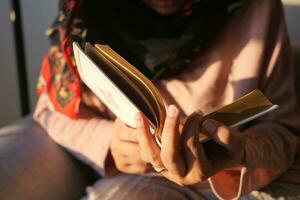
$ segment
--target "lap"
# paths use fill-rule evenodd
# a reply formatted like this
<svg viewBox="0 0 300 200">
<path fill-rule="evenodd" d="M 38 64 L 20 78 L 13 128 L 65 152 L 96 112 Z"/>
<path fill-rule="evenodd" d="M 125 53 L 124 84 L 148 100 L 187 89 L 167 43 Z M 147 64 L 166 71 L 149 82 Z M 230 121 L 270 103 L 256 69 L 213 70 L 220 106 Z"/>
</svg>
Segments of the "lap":
<svg viewBox="0 0 300 200">
<path fill-rule="evenodd" d="M 93 200 L 99 199 L 120 200 L 154 200 L 152 199 L 159 200 L 171 199 L 180 200 L 198 200 L 204 199 L 203 196 L 186 187 L 182 187 L 162 177 L 158 176 L 141 176 L 135 175 L 121 174 L 116 176 L 108 178 L 101 179 L 94 184 L 94 185 L 87 188 L 87 197 L 84 199 Z"/>
<path fill-rule="evenodd" d="M 106 200 L 141 200 L 139 199 L 148 200 L 161 200 L 165 199 L 186 200 L 195 200 L 208 199 L 215 200 L 217 199 L 210 189 L 206 187 L 204 187 L 196 191 L 186 187 L 182 187 L 160 176 L 144 176 L 124 174 L 120 174 L 114 177 L 99 179 L 94 185 L 87 188 L 87 195 L 83 200 L 99 200 L 97 199 Z M 300 199 L 300 185 L 279 182 L 275 182 L 258 191 L 254 191 L 239 199 L 244 200 L 289 200 Z"/>
</svg>

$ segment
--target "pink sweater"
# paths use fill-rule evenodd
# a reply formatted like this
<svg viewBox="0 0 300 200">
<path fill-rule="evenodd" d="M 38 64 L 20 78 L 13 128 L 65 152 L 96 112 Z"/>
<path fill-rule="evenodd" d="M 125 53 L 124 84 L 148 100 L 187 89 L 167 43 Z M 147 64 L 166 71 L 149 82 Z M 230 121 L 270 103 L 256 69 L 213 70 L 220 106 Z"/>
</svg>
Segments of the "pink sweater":
<svg viewBox="0 0 300 200">
<path fill-rule="evenodd" d="M 229 169 L 223 170 L 209 179 L 210 186 L 216 195 L 222 199 L 234 199 L 251 191 L 267 185 L 276 179 L 282 181 L 300 183 L 300 151 L 299 147 L 300 125 L 300 113 L 295 97 L 291 52 L 289 44 L 282 6 L 279 0 L 248 0 L 235 12 L 225 30 L 219 34 L 217 41 L 212 48 L 191 63 L 191 70 L 170 79 L 161 81 L 156 83 L 164 97 L 167 104 L 176 103 L 186 115 L 200 109 L 205 113 L 231 102 L 253 89 L 258 88 L 274 103 L 279 105 L 280 109 L 262 117 L 253 125 L 243 132 L 247 136 L 246 149 L 246 157 L 244 165 Z M 53 110 L 46 94 L 39 99 L 34 115 L 35 119 L 46 129 L 50 137 L 70 151 L 76 156 L 96 169 L 101 175 L 105 176 L 113 166 L 106 162 L 111 136 L 112 121 L 95 115 L 85 115 L 88 113 L 82 110 L 82 117 L 77 120 L 73 120 Z"/>
</svg>

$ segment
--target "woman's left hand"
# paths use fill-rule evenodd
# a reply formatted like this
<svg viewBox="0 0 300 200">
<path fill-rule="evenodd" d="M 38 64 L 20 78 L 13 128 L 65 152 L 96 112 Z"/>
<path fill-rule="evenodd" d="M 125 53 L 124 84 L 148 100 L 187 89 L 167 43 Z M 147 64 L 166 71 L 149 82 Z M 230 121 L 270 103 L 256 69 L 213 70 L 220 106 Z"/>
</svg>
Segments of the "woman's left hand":
<svg viewBox="0 0 300 200">
<path fill-rule="evenodd" d="M 145 117 L 140 113 L 136 115 L 137 126 L 138 126 L 136 136 L 140 146 L 141 155 L 143 160 L 152 164 L 153 168 L 161 172 L 162 175 L 174 182 L 181 185 L 192 185 L 203 181 L 220 171 L 226 168 L 236 166 L 243 163 L 244 155 L 245 137 L 241 134 L 229 128 L 218 121 L 209 119 L 202 122 L 202 113 L 195 113 L 189 116 L 184 125 L 182 134 L 179 133 L 179 111 L 175 106 L 170 105 L 167 112 L 167 117 L 164 125 L 161 142 L 161 148 L 160 150 L 149 130 L 149 125 Z M 202 131 L 209 135 L 212 140 L 202 143 L 199 142 L 199 133 Z"/>
</svg>

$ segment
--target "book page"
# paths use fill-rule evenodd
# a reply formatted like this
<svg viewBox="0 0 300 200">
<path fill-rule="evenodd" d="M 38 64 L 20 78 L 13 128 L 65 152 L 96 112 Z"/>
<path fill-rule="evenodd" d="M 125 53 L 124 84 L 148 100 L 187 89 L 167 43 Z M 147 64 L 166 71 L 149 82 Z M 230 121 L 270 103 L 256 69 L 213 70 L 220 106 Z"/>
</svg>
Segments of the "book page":
<svg viewBox="0 0 300 200">
<path fill-rule="evenodd" d="M 156 115 L 155 111 L 151 103 L 150 103 L 153 98 L 152 96 L 147 96 L 145 92 L 139 86 L 141 85 L 132 80 L 128 74 L 121 70 L 112 63 L 100 53 L 99 53 L 95 47 L 88 43 L 86 43 L 84 53 L 94 62 L 101 71 L 105 73 L 112 82 L 136 105 L 138 109 L 142 111 L 153 124 L 157 124 Z M 101 81 L 96 84 L 101 84 Z"/>
<path fill-rule="evenodd" d="M 211 113 L 204 116 L 203 120 L 208 119 L 212 119 L 217 120 L 232 128 L 239 126 L 257 118 L 274 110 L 280 107 L 271 103 L 267 97 L 263 95 L 262 91 L 256 89 L 251 92 L 243 96 L 232 103 L 221 108 Z M 199 134 L 199 140 L 202 142 L 208 141 L 209 137 L 203 134 Z"/>
<path fill-rule="evenodd" d="M 114 114 L 128 125 L 134 128 L 136 127 L 135 118 L 135 113 L 141 112 L 132 101 L 116 86 L 104 72 L 99 69 L 95 63 L 87 56 L 85 54 L 78 45 L 77 43 L 73 43 L 73 49 L 78 70 L 81 79 L 95 94 Z"/>
<path fill-rule="evenodd" d="M 204 116 L 204 119 L 211 118 L 219 121 L 232 128 L 241 125 L 261 116 L 262 115 L 267 113 L 279 107 L 271 103 L 263 94 L 260 90 L 257 89 L 243 96 L 232 103 L 221 108 L 216 111 Z"/>
</svg>

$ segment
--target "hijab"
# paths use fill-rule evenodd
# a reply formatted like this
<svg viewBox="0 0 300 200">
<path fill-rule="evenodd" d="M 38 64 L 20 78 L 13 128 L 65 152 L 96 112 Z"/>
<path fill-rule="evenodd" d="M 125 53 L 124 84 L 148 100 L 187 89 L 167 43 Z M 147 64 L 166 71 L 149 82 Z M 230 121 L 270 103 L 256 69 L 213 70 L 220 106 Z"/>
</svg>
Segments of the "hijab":
<svg viewBox="0 0 300 200">
<path fill-rule="evenodd" d="M 50 100 L 55 110 L 64 114 L 72 118 L 77 118 L 77 115 L 81 98 L 81 83 L 72 51 L 72 42 L 76 41 L 83 46 L 85 42 L 107 44 L 111 47 L 148 77 L 153 80 L 165 78 L 188 69 L 186 63 L 201 53 L 209 44 L 213 42 L 218 32 L 225 24 L 229 14 L 228 7 L 237 1 L 231 0 L 211 0 L 207 1 L 187 0 L 181 11 L 171 15 L 165 16 L 157 13 L 140 0 L 123 1 L 113 0 L 99 0 L 95 1 L 73 0 L 59 0 L 59 13 L 56 19 L 50 28 L 46 32 L 50 39 L 51 43 L 51 47 L 49 52 L 44 58 L 38 84 L 38 94 L 48 94 Z M 146 64 L 146 58 L 149 57 L 149 53 L 157 49 L 151 49 L 151 45 L 144 45 L 149 41 L 156 41 L 161 44 L 167 40 L 171 40 L 175 41 L 175 47 L 171 47 L 167 56 L 164 57 L 159 64 L 152 66 Z"/>
</svg>

